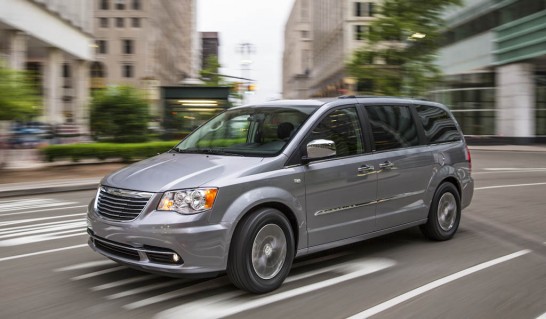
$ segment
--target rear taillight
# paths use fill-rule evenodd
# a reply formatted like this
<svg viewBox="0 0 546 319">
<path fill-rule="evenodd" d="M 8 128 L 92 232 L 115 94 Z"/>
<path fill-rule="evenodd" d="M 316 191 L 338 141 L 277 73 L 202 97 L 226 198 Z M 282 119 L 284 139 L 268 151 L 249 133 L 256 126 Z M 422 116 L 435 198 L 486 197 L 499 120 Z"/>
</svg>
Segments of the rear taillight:
<svg viewBox="0 0 546 319">
<path fill-rule="evenodd" d="M 469 173 L 471 173 L 472 169 L 472 163 L 471 154 L 469 149 L 468 146 L 465 146 L 465 150 L 466 150 L 465 154 L 465 158 L 468 163 L 469 167 Z"/>
</svg>

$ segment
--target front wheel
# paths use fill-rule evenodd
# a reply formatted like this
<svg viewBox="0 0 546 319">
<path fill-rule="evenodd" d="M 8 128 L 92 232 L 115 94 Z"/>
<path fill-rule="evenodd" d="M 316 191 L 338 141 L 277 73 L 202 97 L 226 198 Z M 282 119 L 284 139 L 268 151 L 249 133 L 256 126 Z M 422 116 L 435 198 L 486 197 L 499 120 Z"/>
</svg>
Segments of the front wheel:
<svg viewBox="0 0 546 319">
<path fill-rule="evenodd" d="M 236 230 L 231 245 L 228 260 L 227 274 L 232 283 L 239 288 L 254 293 L 265 293 L 277 289 L 283 282 L 290 270 L 294 256 L 295 244 L 293 232 L 289 222 L 285 215 L 273 208 L 263 208 L 254 212 L 243 220 Z"/>
<path fill-rule="evenodd" d="M 433 240 L 442 241 L 450 239 L 454 236 L 458 228 L 461 216 L 460 197 L 458 190 L 453 184 L 447 182 L 440 185 L 436 191 L 430 209 L 427 224 L 421 225 L 420 229 L 426 237 Z"/>
</svg>

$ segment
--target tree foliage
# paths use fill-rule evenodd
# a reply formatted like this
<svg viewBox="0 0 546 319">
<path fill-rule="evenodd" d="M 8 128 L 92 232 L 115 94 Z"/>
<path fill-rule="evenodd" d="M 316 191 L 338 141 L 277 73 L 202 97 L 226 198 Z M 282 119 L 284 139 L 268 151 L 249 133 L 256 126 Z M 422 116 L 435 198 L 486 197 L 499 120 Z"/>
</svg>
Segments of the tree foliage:
<svg viewBox="0 0 546 319">
<path fill-rule="evenodd" d="M 0 120 L 17 120 L 26 121 L 40 112 L 41 108 L 41 100 L 36 88 L 30 79 L 28 72 L 9 69 L 3 66 L 0 60 Z"/>
<path fill-rule="evenodd" d="M 208 86 L 219 86 L 226 85 L 223 79 L 219 74 L 219 70 L 221 66 L 216 55 L 211 55 L 207 57 L 207 58 L 204 64 L 204 68 L 200 72 L 200 77 L 203 82 Z"/>
<path fill-rule="evenodd" d="M 435 64 L 436 54 L 440 46 L 441 34 L 443 26 L 442 14 L 447 7 L 461 4 L 461 0 L 384 0 L 379 8 L 377 18 L 371 23 L 369 31 L 364 34 L 365 44 L 354 53 L 347 65 L 348 73 L 357 79 L 360 84 L 366 87 L 364 94 L 420 96 L 426 92 L 430 85 L 438 81 L 441 73 Z"/>
<path fill-rule="evenodd" d="M 148 139 L 147 132 L 148 128 L 149 114 L 148 105 L 142 93 L 133 87 L 127 86 L 115 86 L 96 92 L 93 97 L 91 104 L 90 125 L 95 139 L 111 139 L 116 142 L 126 143 L 129 142 L 142 142 Z"/>
</svg>

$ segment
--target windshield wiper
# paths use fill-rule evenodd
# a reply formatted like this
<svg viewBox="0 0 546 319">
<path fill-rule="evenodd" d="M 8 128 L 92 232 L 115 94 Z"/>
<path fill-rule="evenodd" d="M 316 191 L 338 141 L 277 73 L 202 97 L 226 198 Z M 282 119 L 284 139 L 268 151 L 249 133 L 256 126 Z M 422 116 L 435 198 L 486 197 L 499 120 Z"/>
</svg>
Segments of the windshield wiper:
<svg viewBox="0 0 546 319">
<path fill-rule="evenodd" d="M 223 155 L 227 155 L 234 156 L 232 155 L 239 156 L 245 156 L 239 153 L 226 151 L 217 149 L 205 148 L 198 148 L 184 149 L 174 148 L 171 150 L 180 153 L 185 153 L 202 154 Z"/>
</svg>

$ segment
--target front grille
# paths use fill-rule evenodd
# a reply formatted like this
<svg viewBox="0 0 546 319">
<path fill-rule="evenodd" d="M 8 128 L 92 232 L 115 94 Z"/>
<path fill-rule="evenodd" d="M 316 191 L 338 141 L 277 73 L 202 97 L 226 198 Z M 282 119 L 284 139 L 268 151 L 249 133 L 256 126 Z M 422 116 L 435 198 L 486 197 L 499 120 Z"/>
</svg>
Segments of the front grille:
<svg viewBox="0 0 546 319">
<path fill-rule="evenodd" d="M 134 220 L 142 211 L 154 193 L 137 192 L 101 186 L 97 198 L 97 212 L 104 217 L 114 220 L 121 221 L 127 221 Z"/>
</svg>

